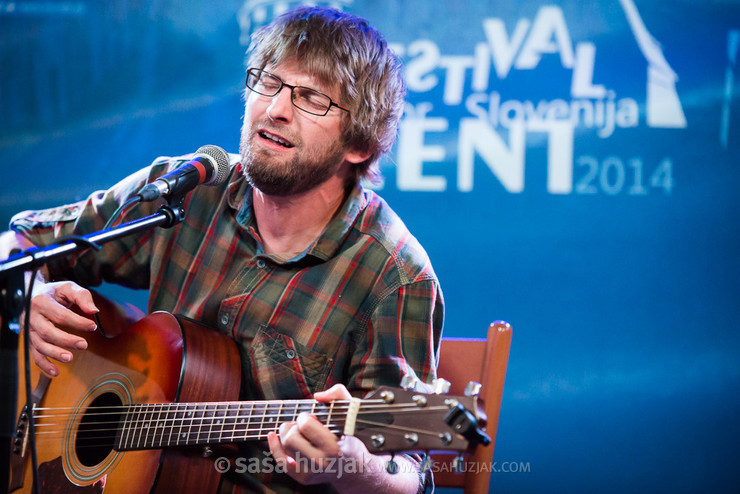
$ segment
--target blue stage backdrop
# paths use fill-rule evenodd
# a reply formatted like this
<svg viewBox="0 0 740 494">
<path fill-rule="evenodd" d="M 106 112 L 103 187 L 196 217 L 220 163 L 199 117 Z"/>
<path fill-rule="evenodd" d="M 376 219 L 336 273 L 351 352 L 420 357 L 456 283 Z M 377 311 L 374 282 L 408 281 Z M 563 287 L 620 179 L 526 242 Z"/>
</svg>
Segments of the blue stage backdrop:
<svg viewBox="0 0 740 494">
<path fill-rule="evenodd" d="M 427 249 L 443 284 L 448 308 L 445 335 L 483 337 L 490 320 L 506 319 L 515 327 L 492 476 L 492 489 L 505 492 L 731 492 L 740 486 L 740 234 L 738 225 L 740 170 L 740 5 L 737 1 L 641 0 L 547 1 L 343 0 L 331 4 L 365 17 L 381 29 L 405 61 L 409 93 L 397 146 L 383 165 L 385 181 L 379 189 Z M 244 52 L 250 33 L 296 2 L 259 0 L 111 1 L 0 1 L 0 112 L 0 219 L 5 225 L 15 211 L 71 203 L 164 155 L 186 154 L 209 142 L 236 152 L 243 108 Z M 143 294 L 120 292 L 141 302 Z"/>
</svg>

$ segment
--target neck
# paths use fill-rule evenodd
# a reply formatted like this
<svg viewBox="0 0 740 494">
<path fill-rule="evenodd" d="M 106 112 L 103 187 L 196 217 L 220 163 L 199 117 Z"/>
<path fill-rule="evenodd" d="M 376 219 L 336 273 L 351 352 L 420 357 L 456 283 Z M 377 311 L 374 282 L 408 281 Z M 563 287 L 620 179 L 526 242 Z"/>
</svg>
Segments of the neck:
<svg viewBox="0 0 740 494">
<path fill-rule="evenodd" d="M 335 176 L 311 190 L 287 197 L 267 195 L 257 189 L 253 189 L 253 201 L 255 217 L 263 244 L 264 251 L 269 254 L 295 255 L 302 252 L 314 242 L 334 216 L 344 201 L 345 196 L 344 181 L 339 177 Z"/>
</svg>

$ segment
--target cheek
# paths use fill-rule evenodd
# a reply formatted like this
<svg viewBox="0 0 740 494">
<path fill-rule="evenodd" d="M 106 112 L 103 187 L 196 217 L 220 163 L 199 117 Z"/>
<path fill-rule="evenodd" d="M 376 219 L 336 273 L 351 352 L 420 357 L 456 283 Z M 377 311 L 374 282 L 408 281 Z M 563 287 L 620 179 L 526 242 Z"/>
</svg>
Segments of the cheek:
<svg viewBox="0 0 740 494">
<path fill-rule="evenodd" d="M 245 105 L 244 117 L 244 121 L 246 122 L 250 120 L 251 120 L 252 116 L 254 113 L 254 103 L 248 100 Z"/>
<path fill-rule="evenodd" d="M 252 116 L 260 114 L 260 112 L 265 112 L 267 106 L 262 98 L 258 95 L 256 93 L 250 92 L 245 102 L 245 119 L 250 115 Z"/>
</svg>

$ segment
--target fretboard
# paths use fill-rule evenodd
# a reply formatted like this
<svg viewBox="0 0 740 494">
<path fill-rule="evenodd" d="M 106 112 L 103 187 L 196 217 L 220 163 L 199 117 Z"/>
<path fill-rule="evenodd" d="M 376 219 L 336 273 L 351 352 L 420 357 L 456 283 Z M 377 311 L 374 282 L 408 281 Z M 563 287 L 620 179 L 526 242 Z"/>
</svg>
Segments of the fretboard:
<svg viewBox="0 0 740 494">
<path fill-rule="evenodd" d="M 282 423 L 296 420 L 301 412 L 307 412 L 317 417 L 319 421 L 336 433 L 340 434 L 347 414 L 345 408 L 335 403 L 319 403 L 313 400 L 288 400 L 284 401 L 266 401 L 199 403 L 141 404 L 127 406 L 123 412 L 116 435 L 115 449 L 120 451 L 239 442 L 250 440 L 265 440 L 269 431 L 276 431 Z"/>
</svg>

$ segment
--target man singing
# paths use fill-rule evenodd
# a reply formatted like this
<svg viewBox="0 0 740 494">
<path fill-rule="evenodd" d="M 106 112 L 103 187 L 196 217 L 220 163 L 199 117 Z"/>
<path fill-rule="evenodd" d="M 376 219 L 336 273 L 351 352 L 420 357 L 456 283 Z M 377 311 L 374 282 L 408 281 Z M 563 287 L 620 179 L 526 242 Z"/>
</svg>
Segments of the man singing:
<svg viewBox="0 0 740 494">
<path fill-rule="evenodd" d="M 85 349 L 85 339 L 60 328 L 94 332 L 95 324 L 70 309 L 92 316 L 98 311 L 87 288 L 106 281 L 150 290 L 149 311 L 163 310 L 195 319 L 234 338 L 241 352 L 243 400 L 315 398 L 323 402 L 359 396 L 382 385 L 397 386 L 405 374 L 427 383 L 436 376 L 436 365 L 443 320 L 443 298 L 427 254 L 387 204 L 359 182 L 376 175 L 378 159 L 392 147 L 403 108 L 405 91 L 400 64 L 381 35 L 364 20 L 335 10 L 309 7 L 288 12 L 254 34 L 246 77 L 245 110 L 238 155 L 231 155 L 230 175 L 223 185 L 197 188 L 186 198 L 183 223 L 105 244 L 102 250 L 53 261 L 44 269 L 44 279 L 34 291 L 30 319 L 31 357 L 51 377 L 59 373 L 56 362 L 70 362 L 72 349 Z M 396 455 L 397 473 L 388 468 L 389 457 L 371 455 L 355 437 L 337 437 L 312 416 L 303 413 L 295 422 L 284 423 L 263 443 L 245 443 L 241 449 L 241 456 L 269 454 L 288 465 L 286 474 L 248 474 L 223 476 L 220 492 L 419 492 L 428 480 L 415 456 Z M 185 158 L 162 158 L 106 191 L 93 193 L 86 201 L 50 210 L 19 213 L 11 221 L 12 232 L 3 233 L 3 257 L 13 248 L 49 244 L 62 235 L 81 235 L 100 230 L 114 211 L 147 183 L 177 167 Z M 354 458 L 365 466 L 358 472 L 341 474 L 301 469 L 296 457 L 310 458 L 320 465 L 332 460 Z M 152 213 L 159 203 L 142 204 L 136 215 Z"/>
</svg>

